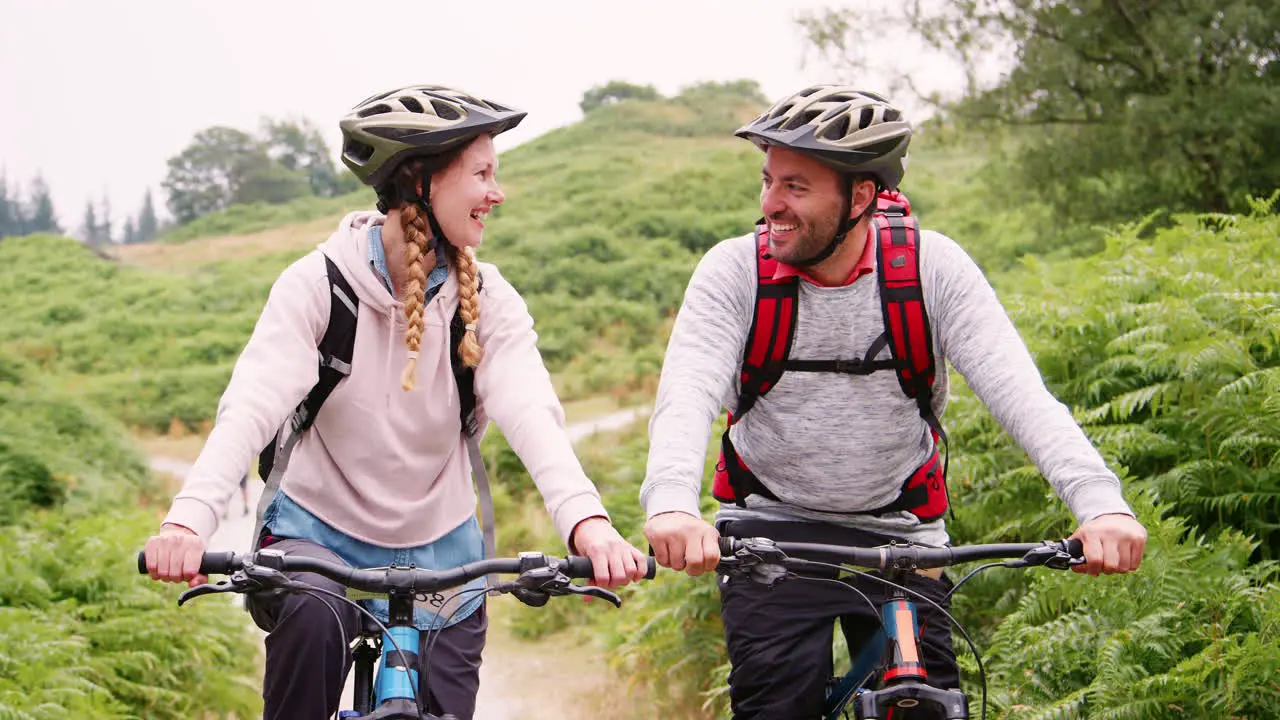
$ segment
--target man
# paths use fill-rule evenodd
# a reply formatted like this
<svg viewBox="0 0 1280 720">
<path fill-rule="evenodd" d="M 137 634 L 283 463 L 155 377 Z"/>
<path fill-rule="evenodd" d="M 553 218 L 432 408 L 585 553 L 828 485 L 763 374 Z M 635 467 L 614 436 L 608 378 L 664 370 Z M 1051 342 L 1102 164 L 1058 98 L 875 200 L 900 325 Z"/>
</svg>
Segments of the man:
<svg viewBox="0 0 1280 720">
<path fill-rule="evenodd" d="M 759 249 L 753 233 L 721 242 L 704 256 L 692 276 L 668 346 L 650 430 L 651 448 L 641 499 L 647 515 L 646 533 L 659 564 L 696 575 L 716 567 L 718 535 L 870 546 L 896 538 L 937 546 L 949 541 L 942 517 L 946 490 L 937 480 L 937 439 L 948 392 L 945 364 L 948 360 L 1034 462 L 1076 516 L 1090 574 L 1134 571 L 1141 561 L 1146 534 L 1121 495 L 1120 484 L 1064 407 L 1050 395 L 1027 350 L 984 276 L 957 243 L 933 231 L 913 235 L 927 321 L 920 337 L 930 336 L 938 373 L 917 398 L 906 394 L 907 381 L 890 361 L 877 267 L 878 234 L 872 219 L 879 192 L 895 190 L 905 172 L 911 129 L 900 111 L 877 95 L 842 86 L 813 86 L 784 99 L 736 133 L 764 150 L 761 199 L 767 245 Z M 835 617 L 855 647 L 879 626 L 869 604 L 836 584 L 792 581 L 771 588 L 738 581 L 721 584 L 722 616 L 731 662 L 730 695 L 735 718 L 817 718 L 832 662 L 830 648 Z M 793 335 L 785 371 L 771 383 L 743 382 L 744 347 L 754 335 L 758 287 L 798 277 L 798 306 Z M 721 461 L 734 503 L 722 503 L 714 528 L 700 517 L 701 476 L 710 429 L 722 406 L 734 413 Z M 922 602 L 923 652 L 930 683 L 943 688 L 960 686 L 948 622 Z M 921 575 L 911 587 L 939 603 L 950 585 L 944 577 Z M 927 475 L 932 492 L 923 505 L 904 489 Z M 879 583 L 861 582 L 856 586 L 874 600 L 885 595 Z"/>
</svg>

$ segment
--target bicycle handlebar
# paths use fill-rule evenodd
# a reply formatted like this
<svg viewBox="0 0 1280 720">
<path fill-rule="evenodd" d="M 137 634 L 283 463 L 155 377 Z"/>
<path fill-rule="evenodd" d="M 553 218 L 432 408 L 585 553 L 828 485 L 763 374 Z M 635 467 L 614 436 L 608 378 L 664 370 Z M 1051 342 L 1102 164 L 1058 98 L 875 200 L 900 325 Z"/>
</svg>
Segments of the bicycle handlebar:
<svg viewBox="0 0 1280 720">
<path fill-rule="evenodd" d="M 202 574 L 231 574 L 243 568 L 246 563 L 260 565 L 284 572 L 307 572 L 316 573 L 348 587 L 366 592 L 385 593 L 392 591 L 431 592 L 463 584 L 478 577 L 491 574 L 519 574 L 542 567 L 554 567 L 570 578 L 593 578 L 594 574 L 591 558 L 581 556 L 557 557 L 527 552 L 516 558 L 497 558 L 478 561 L 447 570 L 434 570 L 415 568 L 355 569 L 344 564 L 315 558 L 260 551 L 250 554 L 238 554 L 231 552 L 205 552 L 198 571 Z M 138 573 L 148 574 L 144 551 L 137 554 Z M 654 557 L 648 557 L 645 579 L 652 579 L 656 572 Z"/>
<path fill-rule="evenodd" d="M 945 567 L 963 562 L 988 559 L 1019 559 L 1028 565 L 1045 565 L 1051 567 L 1063 567 L 1083 559 L 1082 543 L 1076 539 L 1027 543 L 987 544 L 951 547 L 927 547 L 908 544 L 892 544 L 878 547 L 862 548 L 810 543 L 775 542 L 766 538 L 748 538 L 720 537 L 720 555 L 726 559 L 742 559 L 743 552 L 749 557 L 780 552 L 782 557 L 758 558 L 764 560 L 784 560 L 791 556 L 811 560 L 829 560 L 839 563 L 880 570 L 895 569 L 921 569 Z"/>
</svg>

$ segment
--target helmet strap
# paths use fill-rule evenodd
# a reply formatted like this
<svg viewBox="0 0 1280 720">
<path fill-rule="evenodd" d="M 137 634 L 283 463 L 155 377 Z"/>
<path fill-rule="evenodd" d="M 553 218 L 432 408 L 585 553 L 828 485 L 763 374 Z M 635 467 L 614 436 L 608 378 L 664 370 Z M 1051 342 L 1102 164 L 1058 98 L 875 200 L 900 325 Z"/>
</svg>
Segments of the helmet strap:
<svg viewBox="0 0 1280 720">
<path fill-rule="evenodd" d="M 433 236 L 428 241 L 428 251 L 435 251 L 440 241 L 446 241 L 444 233 L 440 226 L 430 203 L 430 195 L 431 175 L 429 171 L 424 170 L 422 178 L 422 191 L 415 200 L 416 204 L 426 215 Z"/>
<path fill-rule="evenodd" d="M 444 233 L 440 226 L 430 203 L 430 184 L 431 176 L 430 172 L 424 171 L 422 178 L 422 192 L 414 194 L 406 193 L 394 182 L 386 182 L 380 187 L 376 189 L 377 201 L 376 207 L 379 213 L 386 215 L 390 209 L 398 207 L 405 201 L 414 203 L 427 218 L 432 237 L 428 238 L 428 252 L 436 249 L 439 241 L 446 240 Z"/>
<path fill-rule="evenodd" d="M 843 175 L 844 186 L 843 200 L 841 206 L 841 222 L 834 236 L 825 248 L 806 260 L 796 263 L 797 267 L 813 267 L 830 258 L 843 242 L 847 235 L 856 225 L 860 218 L 850 217 L 852 207 L 851 202 L 854 179 L 852 174 Z"/>
</svg>

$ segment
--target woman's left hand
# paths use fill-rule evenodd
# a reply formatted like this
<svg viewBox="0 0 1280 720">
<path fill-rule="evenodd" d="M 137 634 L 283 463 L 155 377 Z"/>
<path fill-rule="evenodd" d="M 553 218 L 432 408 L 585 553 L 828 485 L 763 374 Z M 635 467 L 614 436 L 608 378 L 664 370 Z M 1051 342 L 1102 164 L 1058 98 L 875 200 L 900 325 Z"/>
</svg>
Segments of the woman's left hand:
<svg viewBox="0 0 1280 720">
<path fill-rule="evenodd" d="M 578 554 L 591 559 L 595 575 L 593 584 L 611 590 L 644 578 L 647 568 L 646 556 L 623 538 L 606 518 L 597 516 L 580 521 L 571 534 L 570 547 Z"/>
</svg>

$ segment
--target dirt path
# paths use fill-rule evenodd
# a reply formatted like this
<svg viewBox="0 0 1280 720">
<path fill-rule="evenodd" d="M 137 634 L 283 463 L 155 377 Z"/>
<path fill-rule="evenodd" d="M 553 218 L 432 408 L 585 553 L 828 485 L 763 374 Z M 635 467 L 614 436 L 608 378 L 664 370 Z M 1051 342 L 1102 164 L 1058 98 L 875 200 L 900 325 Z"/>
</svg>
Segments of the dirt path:
<svg viewBox="0 0 1280 720">
<path fill-rule="evenodd" d="M 516 601 L 508 596 L 490 600 L 491 622 L 484 655 L 476 715 L 477 720 L 520 718 L 524 720 L 592 720 L 607 716 L 614 720 L 626 720 L 632 716 L 618 708 L 618 700 L 626 694 L 608 670 L 605 657 L 598 649 L 565 639 L 548 638 L 533 642 L 523 641 L 511 632 L 506 619 Z M 210 551 L 248 552 L 254 521 L 253 513 L 262 489 L 262 482 L 250 481 L 247 505 L 236 492 L 219 528 L 210 541 Z M 570 437 L 576 442 L 595 433 L 623 428 L 649 413 L 649 407 L 639 407 L 618 411 L 567 426 Z M 190 471 L 190 463 L 181 459 L 152 456 L 149 463 L 154 470 L 182 478 Z M 349 680 L 341 707 L 350 707 L 351 684 Z"/>
</svg>

